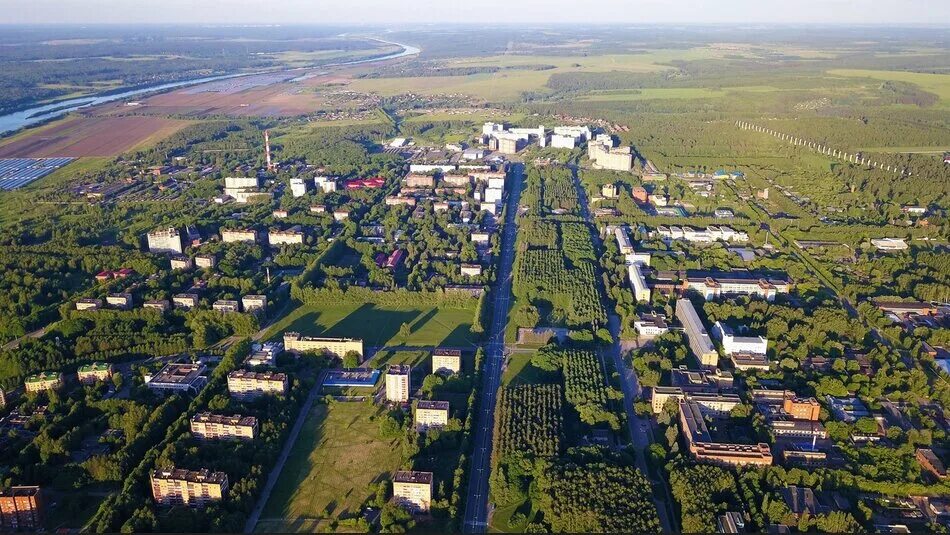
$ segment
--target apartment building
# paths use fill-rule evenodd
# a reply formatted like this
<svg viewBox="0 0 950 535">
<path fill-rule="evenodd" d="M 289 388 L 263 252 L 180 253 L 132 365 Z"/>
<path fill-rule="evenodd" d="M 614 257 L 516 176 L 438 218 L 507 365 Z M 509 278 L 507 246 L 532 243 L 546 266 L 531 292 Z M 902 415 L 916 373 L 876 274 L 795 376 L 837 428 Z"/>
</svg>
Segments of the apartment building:
<svg viewBox="0 0 950 535">
<path fill-rule="evenodd" d="M 98 310 L 102 308 L 103 303 L 101 299 L 87 298 L 82 298 L 77 301 L 75 305 L 76 310 L 81 311 L 93 311 Z"/>
<path fill-rule="evenodd" d="M 221 501 L 227 494 L 229 486 L 227 475 L 222 472 L 212 472 L 206 468 L 194 471 L 184 469 L 172 468 L 170 469 L 155 469 L 150 476 L 153 499 L 158 504 L 171 506 L 178 505 L 186 505 L 196 507 L 202 507 L 214 502 Z"/>
<path fill-rule="evenodd" d="M 257 239 L 257 231 L 253 229 L 221 229 L 222 242 L 227 243 L 256 243 Z"/>
<path fill-rule="evenodd" d="M 43 523 L 45 502 L 41 488 L 37 486 L 12 486 L 0 490 L 0 529 L 6 532 L 22 531 L 35 532 L 43 530 Z"/>
<path fill-rule="evenodd" d="M 430 510 L 433 488 L 433 473 L 429 472 L 405 471 L 397 471 L 393 477 L 393 491 L 394 501 L 414 513 L 426 513 Z"/>
<path fill-rule="evenodd" d="M 417 431 L 424 432 L 431 428 L 442 428 L 448 423 L 450 406 L 448 401 L 433 401 L 419 400 L 416 405 L 414 423 Z"/>
<path fill-rule="evenodd" d="M 191 434 L 200 440 L 253 440 L 257 436 L 259 428 L 257 418 L 252 416 L 233 415 L 229 416 L 213 414 L 209 412 L 203 412 L 194 415 L 190 421 Z"/>
<path fill-rule="evenodd" d="M 460 264 L 460 275 L 468 277 L 479 277 L 482 273 L 482 267 L 477 264 Z"/>
<path fill-rule="evenodd" d="M 289 382 L 287 375 L 283 373 L 270 371 L 260 372 L 245 370 L 235 370 L 228 374 L 227 383 L 229 392 L 232 398 L 239 400 L 252 400 L 265 395 L 283 396 L 287 393 Z"/>
<path fill-rule="evenodd" d="M 406 187 L 413 188 L 435 188 L 435 176 L 427 174 L 410 173 L 405 177 L 403 181 Z"/>
<path fill-rule="evenodd" d="M 410 395 L 410 388 L 411 366 L 407 365 L 390 365 L 387 370 L 386 377 L 386 399 L 391 402 L 398 403 L 405 403 L 409 401 Z"/>
<path fill-rule="evenodd" d="M 301 197 L 307 194 L 308 186 L 308 182 L 303 179 L 304 178 L 295 177 L 290 179 L 290 185 L 292 196 L 296 198 Z"/>
<path fill-rule="evenodd" d="M 57 389 L 63 386 L 63 377 L 62 373 L 56 372 L 49 372 L 45 371 L 26 377 L 24 384 L 25 392 L 38 392 Z"/>
<path fill-rule="evenodd" d="M 224 177 L 224 187 L 228 189 L 235 189 L 256 188 L 260 188 L 260 180 L 256 177 Z"/>
<path fill-rule="evenodd" d="M 212 255 L 197 255 L 194 260 L 195 264 L 198 268 L 205 269 L 213 269 L 216 265 L 216 256 Z"/>
<path fill-rule="evenodd" d="M 690 348 L 702 366 L 714 368 L 718 366 L 718 360 L 719 356 L 704 326 L 691 302 L 686 298 L 677 300 L 675 314 L 682 324 L 686 333 Z"/>
<path fill-rule="evenodd" d="M 106 303 L 111 307 L 127 310 L 132 308 L 132 295 L 128 293 L 118 293 L 116 294 L 108 294 L 106 297 Z"/>
<path fill-rule="evenodd" d="M 216 300 L 212 305 L 212 309 L 219 312 L 226 313 L 233 313 L 240 312 L 240 303 L 235 300 Z"/>
<path fill-rule="evenodd" d="M 304 243 L 305 234 L 301 226 L 297 225 L 285 230 L 270 230 L 268 234 L 268 241 L 271 246 L 280 245 L 300 245 Z"/>
<path fill-rule="evenodd" d="M 244 311 L 247 312 L 256 312 L 254 311 L 266 312 L 267 304 L 267 297 L 264 295 L 246 295 L 241 298 L 241 303 Z"/>
<path fill-rule="evenodd" d="M 154 253 L 162 253 L 181 254 L 183 251 L 181 236 L 178 229 L 170 227 L 165 229 L 158 229 L 147 233 L 148 251 Z"/>
<path fill-rule="evenodd" d="M 441 373 L 460 373 L 462 366 L 462 355 L 461 350 L 456 349 L 436 348 L 432 354 L 432 373 L 436 374 Z"/>
<path fill-rule="evenodd" d="M 80 383 L 87 385 L 94 384 L 101 381 L 106 381 L 110 379 L 113 373 L 113 368 L 111 364 L 103 362 L 93 362 L 79 367 L 77 371 L 77 378 Z"/>
<path fill-rule="evenodd" d="M 688 272 L 685 283 L 685 289 L 695 291 L 701 294 L 707 301 L 725 296 L 736 295 L 750 295 L 770 301 L 774 300 L 778 294 L 788 294 L 791 284 L 787 279 L 761 277 L 753 273 L 742 271 L 734 271 L 732 272 Z"/>
<path fill-rule="evenodd" d="M 288 351 L 305 352 L 311 351 L 324 352 L 334 356 L 341 357 L 345 356 L 348 352 L 353 351 L 357 353 L 362 357 L 364 353 L 363 340 L 350 338 L 314 337 L 304 336 L 295 332 L 285 332 L 283 337 L 284 349 Z"/>
<path fill-rule="evenodd" d="M 190 270 L 193 266 L 193 262 L 191 258 L 186 256 L 176 256 L 171 258 L 170 259 L 170 268 L 173 270 Z"/>
<path fill-rule="evenodd" d="M 176 308 L 186 309 L 185 310 L 196 308 L 198 305 L 199 298 L 197 294 L 183 293 L 181 294 L 175 294 L 171 300 Z"/>
</svg>

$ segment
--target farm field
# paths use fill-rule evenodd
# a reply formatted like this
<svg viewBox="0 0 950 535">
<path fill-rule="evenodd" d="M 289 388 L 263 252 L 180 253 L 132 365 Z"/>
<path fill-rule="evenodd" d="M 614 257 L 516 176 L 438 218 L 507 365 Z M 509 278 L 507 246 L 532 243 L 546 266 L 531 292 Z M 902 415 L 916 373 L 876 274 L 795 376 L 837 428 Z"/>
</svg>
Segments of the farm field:
<svg viewBox="0 0 950 535">
<path fill-rule="evenodd" d="M 141 145 L 150 143 L 171 135 L 187 125 L 189 121 L 152 117 L 75 117 L 62 121 L 51 127 L 35 131 L 28 135 L 18 136 L 0 146 L 0 157 L 111 157 Z"/>
<path fill-rule="evenodd" d="M 344 303 L 331 306 L 304 305 L 291 312 L 271 327 L 265 338 L 279 339 L 284 331 L 295 331 L 307 336 L 325 336 L 363 338 L 365 347 L 406 346 L 468 346 L 474 344 L 474 337 L 470 332 L 474 314 L 474 302 L 471 308 L 461 309 L 433 307 L 414 307 L 410 305 L 395 307 L 371 304 Z M 403 338 L 398 334 L 403 323 L 408 323 L 411 333 L 408 338 Z"/>
<path fill-rule="evenodd" d="M 343 513 L 356 514 L 360 505 L 373 494 L 370 485 L 390 478 L 392 472 L 401 468 L 403 463 L 402 453 L 398 447 L 399 439 L 379 439 L 379 424 L 370 418 L 382 413 L 383 409 L 361 403 L 317 404 L 311 411 L 284 467 L 256 528 L 257 532 L 302 532 L 327 531 L 327 520 L 320 520 L 325 512 L 329 519 L 339 518 Z"/>
</svg>

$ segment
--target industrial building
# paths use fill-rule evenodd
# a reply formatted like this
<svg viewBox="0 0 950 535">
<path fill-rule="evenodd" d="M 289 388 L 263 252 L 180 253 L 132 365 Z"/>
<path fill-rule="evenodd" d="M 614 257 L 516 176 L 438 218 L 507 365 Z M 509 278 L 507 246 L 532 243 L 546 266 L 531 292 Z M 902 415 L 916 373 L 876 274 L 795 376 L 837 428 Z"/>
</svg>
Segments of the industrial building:
<svg viewBox="0 0 950 535">
<path fill-rule="evenodd" d="M 703 324 L 690 301 L 686 298 L 677 300 L 675 314 L 682 324 L 686 333 L 690 348 L 702 366 L 714 368 L 718 367 L 718 360 L 719 356 Z"/>
<path fill-rule="evenodd" d="M 0 529 L 6 532 L 24 531 L 33 532 L 43 531 L 43 525 L 45 502 L 41 488 L 37 486 L 13 486 L 0 490 Z"/>
<path fill-rule="evenodd" d="M 730 326 L 717 320 L 712 329 L 713 337 L 721 343 L 725 354 L 730 355 L 741 353 L 765 355 L 767 352 L 768 340 L 761 336 L 736 336 L 733 330 Z"/>
<path fill-rule="evenodd" d="M 721 465 L 732 466 L 754 465 L 765 466 L 772 464 L 773 458 L 768 444 L 762 443 L 751 445 L 714 442 L 706 425 L 700 405 L 692 401 L 686 400 L 680 400 L 679 407 L 681 432 L 688 445 L 689 451 L 697 461 Z"/>
<path fill-rule="evenodd" d="M 177 228 L 169 227 L 170 228 L 155 230 L 147 234 L 148 251 L 154 253 L 162 253 L 181 254 L 183 251 L 182 239 Z"/>
<path fill-rule="evenodd" d="M 257 418 L 252 416 L 244 416 L 238 415 L 228 416 L 213 414 L 209 412 L 203 412 L 194 415 L 190 421 L 190 429 L 193 436 L 200 440 L 214 440 L 219 439 L 232 440 L 253 440 L 257 436 L 259 427 Z"/>
<path fill-rule="evenodd" d="M 419 432 L 424 432 L 431 428 L 442 428 L 448 423 L 450 406 L 448 401 L 433 401 L 419 400 L 416 405 L 414 421 L 415 427 Z"/>
<path fill-rule="evenodd" d="M 387 370 L 386 377 L 386 388 L 385 392 L 387 401 L 398 403 L 405 403 L 409 401 L 410 395 L 410 388 L 411 366 L 407 365 L 390 365 Z"/>
<path fill-rule="evenodd" d="M 669 332 L 669 326 L 664 315 L 652 314 L 643 314 L 634 322 L 634 326 L 640 336 L 646 338 L 652 338 Z"/>
<path fill-rule="evenodd" d="M 304 352 L 313 351 L 323 352 L 338 357 L 342 357 L 352 351 L 358 353 L 361 358 L 364 354 L 363 339 L 357 339 L 347 338 L 313 337 L 303 336 L 296 332 L 285 332 L 283 338 L 285 350 L 290 351 Z"/>
<path fill-rule="evenodd" d="M 265 395 L 273 395 L 282 396 L 287 393 L 289 383 L 287 375 L 283 373 L 270 371 L 260 372 L 245 370 L 234 370 L 228 374 L 227 381 L 228 390 L 233 399 L 242 400 L 252 400 Z"/>
<path fill-rule="evenodd" d="M 196 393 L 207 384 L 208 378 L 203 374 L 206 370 L 206 366 L 199 363 L 167 363 L 156 375 L 145 375 L 146 386 L 151 390 L 162 392 Z"/>
<path fill-rule="evenodd" d="M 169 506 L 182 505 L 197 507 L 202 507 L 214 502 L 221 501 L 227 494 L 229 486 L 227 475 L 222 472 L 212 472 L 206 468 L 195 471 L 183 469 L 155 469 L 151 475 L 151 485 L 153 498 L 156 503 Z"/>
<path fill-rule="evenodd" d="M 393 477 L 393 493 L 394 501 L 414 513 L 425 513 L 430 510 L 433 490 L 433 473 L 429 472 L 403 471 L 397 471 Z"/>
</svg>

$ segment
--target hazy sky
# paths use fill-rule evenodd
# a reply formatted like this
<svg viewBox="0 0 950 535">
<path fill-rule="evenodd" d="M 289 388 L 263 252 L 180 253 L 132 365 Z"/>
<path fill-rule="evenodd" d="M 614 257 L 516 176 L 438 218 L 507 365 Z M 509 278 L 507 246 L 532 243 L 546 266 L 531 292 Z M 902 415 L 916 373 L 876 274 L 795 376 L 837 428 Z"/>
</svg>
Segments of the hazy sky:
<svg viewBox="0 0 950 535">
<path fill-rule="evenodd" d="M 173 22 L 202 23 L 354 23 L 403 25 L 408 23 L 429 22 L 479 23 L 486 22 L 569 22 L 603 23 L 670 22 L 693 23 L 760 22 L 793 23 L 797 22 L 894 24 L 899 23 L 950 24 L 950 0 L 461 0 L 0 0 L 0 23 L 138 23 L 142 22 L 165 23 Z"/>
</svg>

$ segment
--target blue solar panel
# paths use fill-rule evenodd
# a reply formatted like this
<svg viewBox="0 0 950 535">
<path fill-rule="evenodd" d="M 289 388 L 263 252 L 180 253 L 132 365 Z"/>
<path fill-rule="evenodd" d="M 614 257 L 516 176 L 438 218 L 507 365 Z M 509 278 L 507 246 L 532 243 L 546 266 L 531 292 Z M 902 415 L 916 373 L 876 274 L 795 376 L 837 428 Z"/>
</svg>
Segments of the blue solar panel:
<svg viewBox="0 0 950 535">
<path fill-rule="evenodd" d="M 41 178 L 72 162 L 75 158 L 58 157 L 54 158 L 0 158 L 0 190 L 11 190 L 21 187 Z"/>
</svg>

